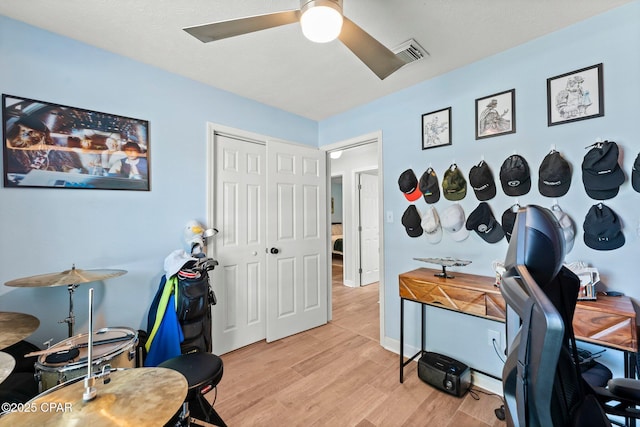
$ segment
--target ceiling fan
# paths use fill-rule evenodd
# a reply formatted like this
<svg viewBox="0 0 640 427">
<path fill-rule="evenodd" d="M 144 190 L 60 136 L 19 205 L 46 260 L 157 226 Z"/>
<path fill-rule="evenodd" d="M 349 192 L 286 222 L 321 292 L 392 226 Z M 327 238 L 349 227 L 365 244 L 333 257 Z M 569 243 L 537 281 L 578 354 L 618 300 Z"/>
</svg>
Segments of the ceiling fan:
<svg viewBox="0 0 640 427">
<path fill-rule="evenodd" d="M 379 42 L 360 27 L 343 15 L 342 10 L 342 0 L 300 0 L 300 8 L 296 10 L 291 10 L 236 19 L 184 28 L 185 31 L 203 42 L 209 42 L 253 32 L 288 24 L 300 21 L 303 33 L 310 41 L 321 42 L 327 42 L 337 38 L 353 52 L 357 57 L 381 79 L 384 79 L 407 63 L 398 57 L 394 53 Z"/>
</svg>

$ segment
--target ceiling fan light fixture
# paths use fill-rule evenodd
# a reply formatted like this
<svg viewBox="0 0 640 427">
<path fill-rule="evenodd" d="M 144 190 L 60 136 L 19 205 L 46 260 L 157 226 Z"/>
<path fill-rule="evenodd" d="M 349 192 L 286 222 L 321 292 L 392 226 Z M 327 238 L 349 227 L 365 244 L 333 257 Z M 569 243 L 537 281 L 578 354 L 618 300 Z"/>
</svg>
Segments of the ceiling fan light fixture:
<svg viewBox="0 0 640 427">
<path fill-rule="evenodd" d="M 325 43 L 336 39 L 340 33 L 343 24 L 342 7 L 342 1 L 326 0 L 322 0 L 308 1 L 302 0 L 301 13 L 300 22 L 304 36 L 311 41 L 318 43 Z"/>
</svg>

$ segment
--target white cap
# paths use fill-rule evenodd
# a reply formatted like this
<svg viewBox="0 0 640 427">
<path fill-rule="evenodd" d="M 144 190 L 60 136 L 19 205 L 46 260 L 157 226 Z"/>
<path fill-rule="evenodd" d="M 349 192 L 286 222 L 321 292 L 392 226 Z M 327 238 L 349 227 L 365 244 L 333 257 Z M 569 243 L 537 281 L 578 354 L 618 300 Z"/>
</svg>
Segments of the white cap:
<svg viewBox="0 0 640 427">
<path fill-rule="evenodd" d="M 427 211 L 422 218 L 421 225 L 424 232 L 423 236 L 425 236 L 429 243 L 436 244 L 440 242 L 442 238 L 442 229 L 440 223 L 439 217 L 435 208 L 436 207 L 431 206 Z"/>
<path fill-rule="evenodd" d="M 573 221 L 559 206 L 560 205 L 555 204 L 551 209 L 554 215 L 558 221 L 564 234 L 565 242 L 565 254 L 568 254 L 572 249 L 574 244 L 575 234 L 575 225 Z"/>
<path fill-rule="evenodd" d="M 441 219 L 442 228 L 449 233 L 454 240 L 459 242 L 465 240 L 469 235 L 469 230 L 466 229 L 465 222 L 465 214 L 460 204 L 456 203 L 444 209 Z"/>
</svg>

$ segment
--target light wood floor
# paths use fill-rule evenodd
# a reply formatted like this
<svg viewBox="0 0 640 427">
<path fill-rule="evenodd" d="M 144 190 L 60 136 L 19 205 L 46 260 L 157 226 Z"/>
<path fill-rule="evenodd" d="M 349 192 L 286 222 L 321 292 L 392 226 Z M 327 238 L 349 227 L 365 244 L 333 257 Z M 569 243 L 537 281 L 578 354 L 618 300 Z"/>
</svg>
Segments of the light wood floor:
<svg viewBox="0 0 640 427">
<path fill-rule="evenodd" d="M 222 356 L 224 364 L 224 376 L 219 385 L 215 408 L 229 427 L 260 426 L 356 426 L 360 427 L 385 426 L 484 427 L 506 425 L 495 417 L 494 409 L 502 404 L 497 396 L 477 393 L 478 401 L 468 393 L 461 399 L 436 390 L 418 379 L 415 364 L 405 367 L 405 383 L 399 384 L 398 355 L 382 348 L 379 343 L 378 283 L 358 288 L 345 287 L 341 283 L 341 260 L 334 261 L 333 307 L 333 320 L 326 325 L 271 343 L 259 342 Z"/>
</svg>

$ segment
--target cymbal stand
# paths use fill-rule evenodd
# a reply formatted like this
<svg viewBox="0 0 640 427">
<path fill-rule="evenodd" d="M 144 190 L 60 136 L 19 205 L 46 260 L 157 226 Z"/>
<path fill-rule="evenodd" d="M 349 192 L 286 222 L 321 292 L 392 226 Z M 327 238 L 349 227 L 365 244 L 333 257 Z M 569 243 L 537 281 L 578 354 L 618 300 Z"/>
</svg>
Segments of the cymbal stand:
<svg viewBox="0 0 640 427">
<path fill-rule="evenodd" d="M 73 310 L 73 295 L 75 290 L 78 286 L 78 284 L 68 284 L 69 300 L 69 316 L 64 319 L 59 321 L 58 323 L 68 323 L 68 334 L 69 338 L 73 336 L 74 331 L 75 317 Z"/>
<path fill-rule="evenodd" d="M 89 294 L 89 308 L 88 341 L 87 366 L 87 376 L 84 381 L 85 391 L 83 394 L 83 401 L 90 401 L 96 397 L 95 379 L 93 375 L 92 369 L 93 347 L 93 295 L 94 289 L 90 287 Z"/>
</svg>

